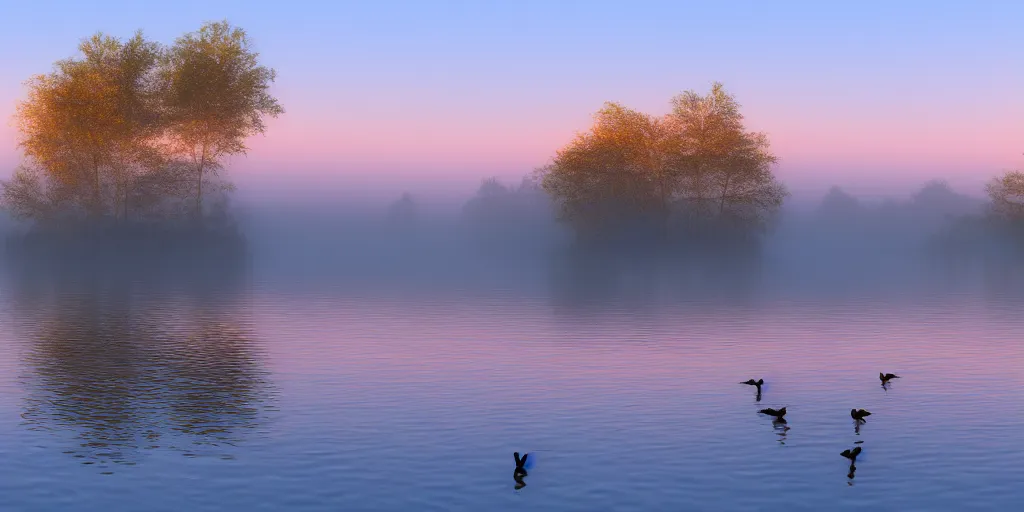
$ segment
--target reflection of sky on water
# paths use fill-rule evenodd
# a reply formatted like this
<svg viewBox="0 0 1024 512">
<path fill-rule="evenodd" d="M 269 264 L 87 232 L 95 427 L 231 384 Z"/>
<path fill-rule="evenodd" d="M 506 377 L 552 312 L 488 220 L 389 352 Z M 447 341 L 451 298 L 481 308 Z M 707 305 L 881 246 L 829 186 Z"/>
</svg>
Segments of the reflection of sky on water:
<svg viewBox="0 0 1024 512">
<path fill-rule="evenodd" d="M 305 289 L 264 274 L 242 289 L 210 286 L 203 292 L 155 287 L 29 286 L 6 288 L 0 306 L 9 322 L 0 331 L 0 413 L 0 453 L 10 462 L 0 469 L 0 488 L 13 508 L 58 509 L 75 495 L 93 510 L 125 510 L 129 499 L 153 501 L 157 510 L 240 508 L 252 510 L 345 508 L 468 510 L 564 510 L 569 503 L 588 509 L 658 509 L 671 504 L 714 504 L 727 508 L 943 507 L 952 504 L 1003 507 L 1020 498 L 1014 475 L 1023 448 L 1012 440 L 1024 414 L 1016 391 L 1024 382 L 1020 299 L 992 279 L 964 287 L 902 288 L 901 292 L 812 293 L 758 277 L 749 288 L 725 288 L 701 301 L 698 287 L 677 295 L 642 295 L 642 280 L 587 295 L 565 292 L 580 283 L 538 272 L 536 280 L 490 288 L 347 288 L 331 283 Z M 513 450 L 536 452 L 540 462 L 518 492 L 510 475 Z M 855 478 L 841 452 L 861 440 L 865 451 L 857 460 Z M 775 425 L 757 409 L 788 406 L 787 424 Z M 870 409 L 872 417 L 854 433 L 849 409 Z M 883 391 L 876 378 L 880 370 L 905 376 Z M 762 400 L 740 380 L 765 378 Z"/>
</svg>

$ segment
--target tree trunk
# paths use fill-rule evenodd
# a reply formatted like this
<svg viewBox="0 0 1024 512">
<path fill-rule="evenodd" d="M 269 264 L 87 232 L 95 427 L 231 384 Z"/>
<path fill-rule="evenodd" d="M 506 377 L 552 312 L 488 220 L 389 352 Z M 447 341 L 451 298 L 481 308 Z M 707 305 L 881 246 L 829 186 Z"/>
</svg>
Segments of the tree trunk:
<svg viewBox="0 0 1024 512">
<path fill-rule="evenodd" d="M 665 178 L 664 173 L 661 173 L 660 178 L 660 188 L 659 235 L 662 242 L 666 242 L 670 239 L 669 232 L 669 220 L 671 216 L 671 211 L 669 206 L 667 184 Z"/>
<path fill-rule="evenodd" d="M 726 199 L 728 189 L 731 176 L 727 174 L 725 183 L 722 189 L 722 195 L 720 201 L 719 214 L 720 218 L 724 212 L 724 206 Z"/>
<path fill-rule="evenodd" d="M 202 188 L 207 149 L 205 144 L 203 144 L 200 158 L 198 168 L 197 196 L 196 197 L 196 219 L 202 219 Z"/>
<path fill-rule="evenodd" d="M 101 206 L 100 181 L 99 165 L 98 158 L 94 153 L 93 158 L 94 169 L 93 196 L 93 203 L 94 215 L 98 218 L 100 215 Z"/>
<path fill-rule="evenodd" d="M 202 217 L 202 192 L 203 170 L 203 164 L 200 164 L 198 172 L 197 192 L 196 201 L 196 213 L 197 217 Z"/>
</svg>

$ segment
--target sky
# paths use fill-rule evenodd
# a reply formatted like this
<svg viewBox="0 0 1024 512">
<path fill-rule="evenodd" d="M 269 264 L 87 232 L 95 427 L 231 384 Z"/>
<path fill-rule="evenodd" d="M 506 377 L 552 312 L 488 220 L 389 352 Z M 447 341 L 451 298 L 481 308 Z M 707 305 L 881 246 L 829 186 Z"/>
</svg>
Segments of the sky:
<svg viewBox="0 0 1024 512">
<path fill-rule="evenodd" d="M 29 76 L 50 71 L 53 62 L 76 54 L 78 41 L 98 31 L 126 38 L 138 29 L 164 44 L 210 20 L 226 19 L 249 32 L 264 63 L 279 72 L 273 91 L 287 112 L 269 124 L 268 134 L 251 139 L 249 154 L 232 160 L 230 169 L 242 192 L 389 190 L 472 190 L 482 178 L 495 175 L 513 182 L 545 163 L 579 131 L 586 130 L 603 101 L 615 101 L 656 115 L 668 112 L 670 97 L 690 89 L 705 91 L 721 80 L 741 103 L 749 129 L 766 132 L 780 161 L 776 173 L 794 193 L 821 193 L 835 183 L 862 195 L 906 195 L 928 178 L 944 179 L 965 192 L 980 193 L 986 179 L 1024 163 L 1024 2 L 863 1 L 859 2 L 644 2 L 570 1 L 442 2 L 177 1 L 173 2 L 0 0 L 0 117 L 10 120 Z M 8 175 L 21 159 L 12 123 L 0 123 L 0 176 Z"/>
</svg>

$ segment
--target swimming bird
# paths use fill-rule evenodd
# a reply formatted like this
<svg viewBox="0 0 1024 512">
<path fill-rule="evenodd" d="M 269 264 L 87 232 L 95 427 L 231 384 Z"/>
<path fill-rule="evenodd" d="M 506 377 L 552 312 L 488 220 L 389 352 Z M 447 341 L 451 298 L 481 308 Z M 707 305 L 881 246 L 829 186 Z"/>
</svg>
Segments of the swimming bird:
<svg viewBox="0 0 1024 512">
<path fill-rule="evenodd" d="M 756 381 L 752 379 L 748 380 L 739 384 L 751 385 L 756 387 L 756 394 L 755 401 L 760 402 L 762 395 L 762 386 L 764 383 L 763 378 Z"/>
<path fill-rule="evenodd" d="M 880 372 L 879 376 L 881 381 L 883 384 L 888 383 L 889 380 L 897 378 L 901 378 L 900 377 L 892 373 L 884 374 Z"/>
<path fill-rule="evenodd" d="M 786 413 L 786 407 L 777 410 L 772 408 L 761 409 L 759 412 L 760 413 L 775 417 L 780 419 L 784 417 Z"/>
<path fill-rule="evenodd" d="M 514 474 L 518 475 L 527 476 L 526 466 L 529 455 L 528 453 L 524 454 L 521 458 L 518 452 L 514 452 L 514 456 L 516 464 L 516 468 Z"/>
<path fill-rule="evenodd" d="M 864 420 L 864 418 L 871 415 L 870 412 L 863 409 L 851 409 L 851 417 L 854 419 L 859 421 Z"/>
<path fill-rule="evenodd" d="M 843 451 L 840 455 L 851 460 L 855 462 L 858 455 L 861 453 L 862 449 L 859 445 L 851 450 L 849 449 Z"/>
</svg>

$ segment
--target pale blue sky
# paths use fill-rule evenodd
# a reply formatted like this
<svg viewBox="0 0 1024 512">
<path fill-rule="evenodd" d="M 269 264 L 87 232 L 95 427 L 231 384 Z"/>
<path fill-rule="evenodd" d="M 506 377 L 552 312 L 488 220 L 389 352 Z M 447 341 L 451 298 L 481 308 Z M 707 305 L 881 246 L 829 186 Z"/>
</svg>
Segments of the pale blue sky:
<svg viewBox="0 0 1024 512">
<path fill-rule="evenodd" d="M 387 179 L 469 181 L 492 174 L 516 177 L 543 163 L 578 130 L 587 129 L 591 114 L 607 99 L 655 113 L 666 112 L 668 98 L 686 89 L 706 89 L 714 79 L 723 81 L 743 105 L 751 127 L 768 132 L 782 161 L 778 172 L 792 188 L 821 188 L 833 182 L 868 189 L 940 176 L 969 189 L 1003 168 L 1024 165 L 1024 2 L 863 1 L 859 2 L 303 2 L 184 1 L 159 3 L 116 1 L 0 1 L 0 115 L 8 119 L 29 75 L 49 71 L 52 61 L 73 55 L 78 41 L 98 30 L 125 37 L 137 28 L 164 43 L 206 21 L 225 18 L 249 31 L 266 62 L 280 73 L 276 91 L 288 111 L 235 167 L 241 175 L 267 177 L 284 170 L 323 179 L 369 182 Z M 0 170 L 4 175 L 19 160 L 10 126 L 0 131 Z"/>
</svg>

